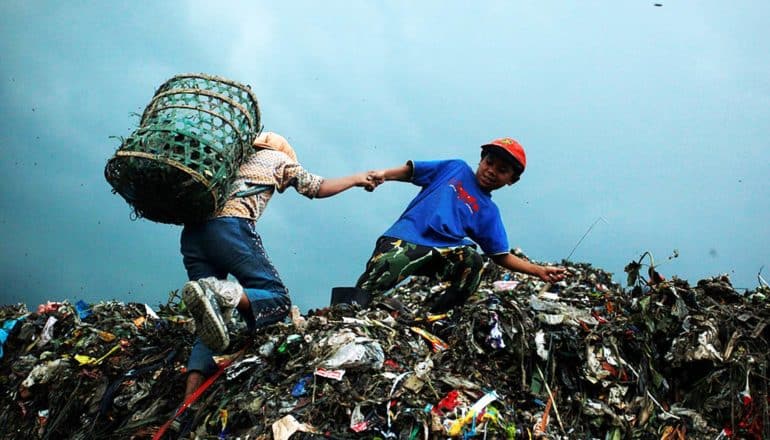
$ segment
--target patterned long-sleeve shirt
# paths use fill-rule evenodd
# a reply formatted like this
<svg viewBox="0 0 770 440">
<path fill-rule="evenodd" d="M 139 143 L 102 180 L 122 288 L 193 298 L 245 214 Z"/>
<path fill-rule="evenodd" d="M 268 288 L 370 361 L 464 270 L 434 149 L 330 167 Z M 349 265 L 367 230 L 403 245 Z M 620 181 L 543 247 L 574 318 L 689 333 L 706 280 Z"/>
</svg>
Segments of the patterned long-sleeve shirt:
<svg viewBox="0 0 770 440">
<path fill-rule="evenodd" d="M 314 198 L 317 194 L 323 181 L 322 177 L 309 172 L 283 152 L 267 149 L 260 149 L 249 157 L 247 161 L 241 166 L 235 180 L 230 197 L 216 217 L 237 217 L 246 218 L 256 221 L 262 214 L 268 202 L 277 190 L 280 194 L 292 185 L 297 192 L 309 198 Z M 262 185 L 269 186 L 270 188 L 252 195 L 240 197 L 235 194 Z"/>
</svg>

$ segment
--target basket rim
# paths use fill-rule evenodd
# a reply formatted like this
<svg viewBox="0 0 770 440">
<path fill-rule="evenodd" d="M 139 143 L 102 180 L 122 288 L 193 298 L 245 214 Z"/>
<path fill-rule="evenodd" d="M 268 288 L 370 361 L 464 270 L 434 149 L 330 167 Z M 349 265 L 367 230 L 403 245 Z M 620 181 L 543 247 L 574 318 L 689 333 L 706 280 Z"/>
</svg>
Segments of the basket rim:
<svg viewBox="0 0 770 440">
<path fill-rule="evenodd" d="M 246 92 L 253 103 L 257 121 L 261 121 L 261 113 L 258 98 L 249 85 L 222 77 L 221 76 L 202 73 L 185 73 L 175 75 L 166 81 L 158 87 L 156 94 L 161 90 L 167 87 L 168 84 L 176 80 L 187 78 L 198 78 L 215 81 L 230 85 Z M 259 132 L 261 128 L 255 125 L 250 114 L 246 112 L 253 124 L 255 133 Z M 141 119 L 144 120 L 144 115 Z"/>
<path fill-rule="evenodd" d="M 203 185 L 212 203 L 211 216 L 220 211 L 220 206 L 218 197 L 208 179 L 198 172 L 176 161 L 153 154 L 149 153 L 133 151 L 125 151 L 119 150 L 115 154 L 108 162 L 105 168 L 105 177 L 109 183 L 113 186 L 113 191 L 123 196 L 123 193 L 110 176 L 109 170 L 112 162 L 124 158 L 133 158 L 133 157 L 155 161 L 167 164 L 186 173 L 193 178 L 195 182 Z M 189 220 L 181 216 L 171 217 L 166 216 L 162 218 L 144 211 L 136 211 L 137 216 L 146 218 L 149 220 L 161 223 L 182 225 L 187 223 Z M 136 205 L 127 199 L 126 200 L 130 205 L 137 209 Z"/>
<path fill-rule="evenodd" d="M 166 158 L 160 155 L 143 152 L 123 150 L 120 150 L 115 153 L 115 157 L 121 157 L 125 156 L 130 157 L 138 157 L 162 162 L 185 172 L 192 176 L 197 181 L 205 186 L 209 192 L 212 192 L 212 186 L 207 178 L 197 171 L 174 160 Z"/>
<path fill-rule="evenodd" d="M 245 115 L 248 120 L 250 126 L 256 131 L 256 123 L 247 109 L 239 103 L 225 95 L 201 89 L 194 89 L 186 88 L 184 89 L 175 89 L 163 92 L 155 95 L 143 114 L 140 125 L 144 124 L 146 120 L 153 113 L 164 108 L 174 108 L 178 106 L 172 106 L 156 107 L 155 105 L 159 98 L 172 95 L 187 94 L 203 95 L 217 98 L 225 102 L 238 109 L 241 113 Z M 188 106 L 188 108 L 208 113 L 216 116 L 224 120 L 228 120 L 221 115 L 196 107 Z"/>
</svg>

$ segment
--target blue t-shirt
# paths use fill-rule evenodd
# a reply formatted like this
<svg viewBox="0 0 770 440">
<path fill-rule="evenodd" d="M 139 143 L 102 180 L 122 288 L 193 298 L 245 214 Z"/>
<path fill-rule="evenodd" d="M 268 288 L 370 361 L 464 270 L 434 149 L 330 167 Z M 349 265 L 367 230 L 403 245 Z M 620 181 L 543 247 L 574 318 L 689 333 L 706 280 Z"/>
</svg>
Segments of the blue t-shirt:
<svg viewBox="0 0 770 440">
<path fill-rule="evenodd" d="M 477 243 L 486 254 L 493 255 L 507 253 L 509 250 L 507 237 L 498 208 L 491 198 L 491 193 L 480 187 L 473 171 L 463 160 L 446 160 L 442 161 L 414 161 L 412 183 L 422 187 L 420 193 L 414 198 L 400 217 L 383 235 L 400 239 L 420 245 L 435 247 L 450 247 Z"/>
</svg>

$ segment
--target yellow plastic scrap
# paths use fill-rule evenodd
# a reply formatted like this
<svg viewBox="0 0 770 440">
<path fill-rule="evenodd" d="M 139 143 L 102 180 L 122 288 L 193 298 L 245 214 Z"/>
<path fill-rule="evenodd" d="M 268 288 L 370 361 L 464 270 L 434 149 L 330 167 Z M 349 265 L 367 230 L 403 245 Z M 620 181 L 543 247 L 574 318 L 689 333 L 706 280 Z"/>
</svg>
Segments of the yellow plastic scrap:
<svg viewBox="0 0 770 440">
<path fill-rule="evenodd" d="M 142 325 L 146 322 L 146 318 L 143 316 L 142 316 L 135 318 L 133 321 L 136 326 L 136 327 L 141 329 Z"/>
<path fill-rule="evenodd" d="M 86 355 L 75 355 L 74 357 L 77 362 L 82 366 L 83 365 L 90 365 L 95 364 L 96 358 L 91 357 Z"/>
<path fill-rule="evenodd" d="M 97 365 L 99 364 L 108 357 L 117 351 L 122 345 L 118 343 L 104 355 L 100 358 L 96 359 L 92 357 L 84 355 L 75 355 L 74 357 L 78 363 L 82 366 L 83 365 Z"/>
<path fill-rule="evenodd" d="M 449 317 L 449 313 L 445 313 L 443 314 L 432 315 L 428 315 L 424 318 L 420 317 L 421 318 L 416 318 L 415 321 L 425 321 L 429 323 L 432 323 L 439 320 L 445 319 Z"/>
<path fill-rule="evenodd" d="M 219 412 L 220 419 L 222 426 L 222 431 L 223 433 L 226 429 L 228 420 L 228 410 L 226 409 L 221 409 Z"/>
<path fill-rule="evenodd" d="M 499 415 L 499 411 L 495 408 L 491 406 L 486 409 L 482 416 L 482 421 L 490 421 L 498 425 L 500 424 Z"/>
<path fill-rule="evenodd" d="M 417 327 L 411 327 L 411 330 L 423 337 L 431 343 L 432 350 L 435 352 L 442 351 L 448 349 L 449 345 L 442 340 L 436 336 L 428 332 L 421 328 Z"/>
<path fill-rule="evenodd" d="M 471 422 L 476 415 L 474 411 L 469 411 L 466 415 L 460 418 L 453 422 L 453 423 L 448 431 L 449 436 L 455 437 L 460 435 L 464 427 Z"/>
<path fill-rule="evenodd" d="M 473 405 L 464 416 L 454 421 L 448 431 L 449 436 L 459 436 L 465 426 L 473 421 L 473 420 L 485 407 L 498 398 L 497 392 L 493 391 L 486 394 Z"/>
</svg>

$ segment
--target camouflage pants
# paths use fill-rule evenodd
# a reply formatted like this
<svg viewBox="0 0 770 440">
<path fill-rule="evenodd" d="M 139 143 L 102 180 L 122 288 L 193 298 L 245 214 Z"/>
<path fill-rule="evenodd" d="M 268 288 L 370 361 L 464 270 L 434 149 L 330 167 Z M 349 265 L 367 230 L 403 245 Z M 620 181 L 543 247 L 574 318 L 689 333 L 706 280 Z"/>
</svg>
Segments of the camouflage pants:
<svg viewBox="0 0 770 440">
<path fill-rule="evenodd" d="M 482 256 L 471 246 L 463 246 L 444 248 L 423 246 L 390 237 L 379 237 L 373 253 L 367 264 L 365 272 L 361 275 L 356 285 L 374 296 L 381 295 L 411 275 L 422 275 L 449 282 L 450 286 L 443 295 L 435 299 L 430 308 L 435 312 L 442 312 L 462 303 L 479 287 L 483 265 Z"/>
</svg>

